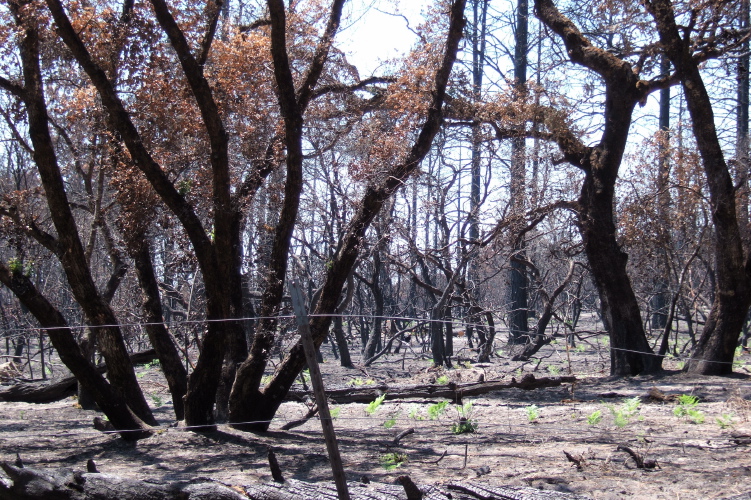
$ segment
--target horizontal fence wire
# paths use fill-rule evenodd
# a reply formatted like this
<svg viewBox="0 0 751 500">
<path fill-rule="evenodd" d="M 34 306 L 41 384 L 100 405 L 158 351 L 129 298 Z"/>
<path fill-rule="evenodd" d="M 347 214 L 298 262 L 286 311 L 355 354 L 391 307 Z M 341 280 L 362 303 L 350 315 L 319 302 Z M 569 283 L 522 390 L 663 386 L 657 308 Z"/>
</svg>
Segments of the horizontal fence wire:
<svg viewBox="0 0 751 500">
<path fill-rule="evenodd" d="M 214 319 L 188 320 L 169 322 L 140 322 L 98 325 L 72 325 L 57 327 L 28 327 L 8 329 L 3 337 L 8 339 L 24 337 L 31 332 L 42 332 L 60 329 L 82 330 L 87 329 L 133 327 L 142 327 L 158 325 L 174 328 L 184 325 L 198 325 L 212 323 L 231 323 L 270 320 L 293 319 L 295 315 L 278 315 L 273 316 Z M 424 323 L 437 323 L 476 328 L 491 328 L 485 323 L 475 323 L 446 319 L 446 320 L 416 317 L 400 316 L 353 314 L 309 314 L 309 318 L 324 317 L 336 318 L 377 319 L 392 321 L 406 321 Z M 712 360 L 687 356 L 678 356 L 668 353 L 664 354 L 607 346 L 610 351 L 647 355 L 675 360 L 727 365 L 732 365 L 734 362 Z M 586 330 L 579 332 L 569 332 L 569 334 L 577 335 L 583 333 L 589 333 L 591 337 L 607 336 L 607 331 L 593 331 Z M 17 332 L 9 335 L 8 331 Z M 494 327 L 497 331 L 500 327 Z M 565 338 L 562 336 L 554 338 Z"/>
</svg>

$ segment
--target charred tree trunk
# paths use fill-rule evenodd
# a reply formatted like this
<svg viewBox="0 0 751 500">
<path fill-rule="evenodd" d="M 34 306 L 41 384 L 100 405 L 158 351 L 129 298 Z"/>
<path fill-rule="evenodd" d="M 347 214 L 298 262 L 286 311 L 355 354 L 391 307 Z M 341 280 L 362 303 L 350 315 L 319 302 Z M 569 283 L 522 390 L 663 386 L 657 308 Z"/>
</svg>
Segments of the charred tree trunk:
<svg viewBox="0 0 751 500">
<path fill-rule="evenodd" d="M 669 0 L 652 0 L 646 4 L 656 22 L 661 41 L 666 54 L 672 62 L 682 83 L 688 109 L 710 192 L 710 201 L 715 230 L 716 278 L 716 292 L 712 307 L 697 345 L 686 367 L 687 372 L 706 374 L 728 374 L 732 372 L 732 363 L 739 336 L 751 303 L 751 259 L 744 253 L 743 240 L 737 217 L 734 187 L 716 131 L 712 106 L 697 63 L 690 51 L 690 45 L 683 40 L 676 22 L 672 4 Z"/>
<path fill-rule="evenodd" d="M 74 296 L 86 315 L 87 320 L 95 329 L 99 347 L 109 367 L 109 376 L 114 386 L 141 420 L 152 426 L 157 424 L 138 384 L 120 329 L 115 315 L 107 302 L 97 289 L 89 269 L 74 217 L 71 211 L 49 128 L 49 121 L 40 64 L 40 54 L 39 37 L 35 27 L 25 21 L 25 16 L 18 11 L 19 6 L 14 4 L 11 9 L 23 33 L 20 48 L 25 86 L 22 90 L 22 97 L 26 105 L 31 141 L 34 147 L 33 158 L 38 170 L 53 223 L 58 236 L 45 235 L 47 243 L 60 261 Z"/>
<path fill-rule="evenodd" d="M 138 238 L 137 248 L 132 250 L 136 273 L 142 293 L 142 308 L 146 322 L 145 329 L 151 343 L 155 350 L 169 387 L 173 402 L 176 420 L 184 420 L 184 409 L 183 398 L 187 391 L 187 372 L 180 358 L 179 353 L 163 321 L 162 309 L 158 285 L 154 271 L 148 242 L 145 238 Z"/>
<path fill-rule="evenodd" d="M 29 278 L 20 273 L 11 273 L 4 265 L 0 263 L 0 281 L 11 290 L 39 322 L 42 327 L 48 328 L 47 333 L 60 358 L 84 387 L 117 430 L 127 431 L 122 433 L 123 439 L 130 440 L 141 439 L 150 436 L 149 427 L 130 407 L 128 400 L 112 387 L 82 353 L 62 314 L 35 288 Z"/>
<path fill-rule="evenodd" d="M 528 294 L 529 280 L 526 267 L 523 262 L 526 258 L 526 245 L 524 237 L 515 238 L 513 254 L 510 260 L 509 279 L 509 312 L 508 316 L 509 334 L 509 342 L 513 344 L 524 344 L 530 342 L 528 319 Z M 514 75 L 516 97 L 521 100 L 525 100 L 528 60 L 528 21 L 529 9 L 527 0 L 518 0 L 515 36 Z M 512 138 L 512 143 L 510 183 L 511 216 L 519 216 L 524 213 L 526 202 L 526 139 L 522 137 Z"/>
<path fill-rule="evenodd" d="M 429 150 L 442 122 L 442 109 L 449 77 L 463 32 L 465 0 L 456 0 L 451 7 L 449 32 L 441 65 L 436 73 L 432 93 L 432 99 L 425 121 L 413 146 L 404 160 L 393 167 L 379 184 L 368 186 L 355 211 L 353 218 L 348 225 L 340 241 L 336 255 L 327 273 L 324 285 L 310 321 L 311 332 L 316 345 L 320 345 L 330 328 L 331 313 L 336 310 L 345 284 L 356 262 L 365 233 L 380 210 L 399 187 L 414 173 Z M 302 344 L 297 342 L 276 370 L 273 379 L 262 391 L 252 393 L 251 404 L 245 404 L 241 416 L 245 419 L 240 421 L 258 421 L 262 423 L 243 425 L 241 429 L 265 431 L 268 427 L 268 422 L 276 412 L 305 362 Z M 284 22 L 277 28 L 284 30 Z M 233 413 L 232 420 L 238 420 Z"/>
<path fill-rule="evenodd" d="M 271 31 L 271 51 L 279 106 L 284 122 L 287 174 L 281 211 L 275 234 L 260 312 L 261 319 L 248 356 L 238 368 L 229 398 L 229 413 L 231 421 L 240 422 L 258 420 L 255 416 L 264 399 L 264 394 L 259 387 L 276 337 L 275 333 L 278 322 L 276 318 L 280 308 L 284 287 L 290 244 L 297 217 L 303 183 L 302 171 L 303 157 L 303 117 L 320 77 L 340 21 L 344 0 L 334 0 L 324 32 L 315 51 L 314 57 L 300 84 L 295 83 L 287 51 L 287 31 L 285 6 L 283 0 L 268 0 Z M 327 330 L 317 342 L 316 348 L 328 333 L 329 317 Z M 335 303 L 329 313 L 337 309 Z M 302 369 L 302 362 L 295 375 Z"/>
<path fill-rule="evenodd" d="M 629 64 L 603 49 L 595 47 L 590 42 L 567 17 L 560 13 L 551 0 L 535 0 L 536 13 L 542 22 L 560 36 L 572 61 L 597 73 L 605 80 L 604 130 L 599 144 L 593 147 L 584 146 L 567 128 L 554 133 L 565 160 L 581 168 L 585 175 L 579 200 L 578 225 L 602 306 L 603 320 L 609 327 L 611 346 L 611 375 L 628 376 L 660 370 L 659 359 L 654 356 L 645 335 L 638 304 L 626 270 L 627 255 L 620 249 L 616 237 L 615 215 L 613 211 L 616 179 L 625 148 L 634 107 L 660 86 L 639 80 Z M 550 116 L 548 125 L 554 125 L 556 117 Z"/>
</svg>

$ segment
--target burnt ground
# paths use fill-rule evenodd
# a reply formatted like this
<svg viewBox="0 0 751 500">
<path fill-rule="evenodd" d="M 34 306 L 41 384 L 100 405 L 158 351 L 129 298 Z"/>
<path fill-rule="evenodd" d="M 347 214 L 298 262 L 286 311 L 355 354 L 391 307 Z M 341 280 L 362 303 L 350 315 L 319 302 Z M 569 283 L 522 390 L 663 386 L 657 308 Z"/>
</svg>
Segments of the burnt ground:
<svg viewBox="0 0 751 500">
<path fill-rule="evenodd" d="M 337 435 L 348 479 L 354 481 L 366 476 L 372 481 L 392 483 L 398 475 L 409 474 L 418 485 L 470 478 L 496 485 L 518 485 L 585 494 L 597 499 L 628 498 L 660 499 L 721 498 L 751 491 L 751 382 L 748 375 L 751 354 L 741 356 L 734 377 L 694 377 L 678 372 L 676 362 L 666 361 L 666 366 L 675 370 L 664 375 L 616 379 L 605 376 L 607 347 L 595 342 L 567 352 L 560 343 L 546 347 L 536 362 L 522 364 L 508 361 L 509 352 L 500 351 L 490 364 L 457 363 L 455 369 L 432 370 L 428 353 L 415 352 L 386 356 L 368 368 L 342 369 L 327 346 L 322 349 L 326 360 L 321 366 L 327 387 L 358 386 L 384 382 L 391 384 L 463 382 L 506 379 L 533 371 L 537 377 L 573 373 L 580 381 L 573 385 L 529 391 L 510 389 L 465 400 L 468 421 L 476 425 L 476 432 L 457 434 L 451 430 L 461 416 L 453 402 L 440 411 L 437 400 L 387 400 L 370 414 L 366 404 L 332 404 Z M 29 466 L 85 468 L 88 459 L 94 459 L 100 471 L 141 479 L 182 480 L 205 476 L 231 485 L 270 480 L 266 447 L 273 447 L 285 476 L 308 481 L 330 481 L 330 470 L 319 422 L 316 418 L 290 431 L 279 430 L 282 425 L 307 413 L 306 403 L 285 403 L 266 434 L 243 433 L 222 425 L 217 432 L 202 435 L 168 426 L 175 423 L 169 394 L 156 366 L 140 366 L 137 372 L 163 429 L 148 438 L 132 444 L 93 429 L 91 423 L 97 412 L 81 410 L 73 398 L 50 404 L 0 403 L 0 461 L 14 461 L 17 452 Z M 695 395 L 700 402 L 676 416 L 677 402 L 657 401 L 646 397 L 653 386 L 666 395 Z M 655 467 L 639 469 L 634 458 L 618 447 L 626 446 Z M 390 446 L 395 435 L 409 428 L 416 430 L 394 447 Z M 404 461 L 398 467 L 384 462 L 395 455 Z M 579 467 L 565 458 L 564 451 L 580 462 Z"/>
</svg>

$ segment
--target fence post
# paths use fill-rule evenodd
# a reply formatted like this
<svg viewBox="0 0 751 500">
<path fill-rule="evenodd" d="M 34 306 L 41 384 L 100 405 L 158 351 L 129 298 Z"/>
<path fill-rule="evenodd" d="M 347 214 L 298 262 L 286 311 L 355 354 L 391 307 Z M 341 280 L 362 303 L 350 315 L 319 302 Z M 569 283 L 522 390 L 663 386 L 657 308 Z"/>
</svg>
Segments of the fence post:
<svg viewBox="0 0 751 500">
<path fill-rule="evenodd" d="M 321 423 L 339 500 L 350 500 L 347 483 L 331 417 L 326 398 L 324 386 L 317 359 L 315 347 L 309 327 L 303 292 L 299 284 L 294 280 L 290 280 L 289 285 L 293 308 L 301 337 L 303 347 L 308 365 L 316 403 L 318 407 Z"/>
</svg>

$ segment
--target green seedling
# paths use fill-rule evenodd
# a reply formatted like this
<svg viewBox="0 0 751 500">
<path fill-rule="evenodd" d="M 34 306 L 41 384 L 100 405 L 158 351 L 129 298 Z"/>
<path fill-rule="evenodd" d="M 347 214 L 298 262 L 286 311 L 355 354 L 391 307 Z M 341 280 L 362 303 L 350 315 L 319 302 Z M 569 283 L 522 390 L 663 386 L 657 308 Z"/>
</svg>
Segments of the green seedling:
<svg viewBox="0 0 751 500">
<path fill-rule="evenodd" d="M 539 409 L 535 404 L 525 407 L 525 411 L 527 418 L 530 423 L 534 423 L 539 417 Z"/>
<path fill-rule="evenodd" d="M 396 417 L 392 417 L 388 419 L 383 423 L 384 428 L 389 429 L 390 429 L 395 426 L 396 422 Z"/>
<path fill-rule="evenodd" d="M 350 386 L 356 387 L 374 385 L 375 381 L 374 380 L 369 378 L 367 379 L 363 379 L 359 377 L 349 381 L 348 384 Z"/>
<path fill-rule="evenodd" d="M 271 382 L 272 378 L 273 380 L 273 375 L 266 375 L 262 377 L 261 381 L 261 385 L 264 386 Z"/>
<path fill-rule="evenodd" d="M 155 407 L 161 407 L 164 401 L 162 397 L 156 394 L 152 394 L 151 397 Z"/>
<path fill-rule="evenodd" d="M 429 419 L 431 420 L 435 420 L 442 416 L 445 410 L 449 403 L 448 401 L 443 401 L 429 406 L 427 410 Z"/>
<path fill-rule="evenodd" d="M 625 427 L 630 422 L 631 418 L 638 414 L 639 408 L 641 401 L 639 397 L 636 397 L 623 400 L 621 405 L 618 408 L 613 405 L 605 405 L 610 411 L 613 416 L 616 427 L 621 428 Z"/>
<path fill-rule="evenodd" d="M 332 419 L 334 419 L 338 418 L 341 412 L 341 408 L 337 407 L 333 407 L 332 409 L 331 407 L 329 412 Z"/>
<path fill-rule="evenodd" d="M 438 385 L 445 385 L 448 383 L 449 379 L 447 375 L 442 375 L 438 377 L 435 382 Z"/>
<path fill-rule="evenodd" d="M 16 274 L 21 273 L 23 269 L 23 265 L 21 260 L 15 257 L 11 257 L 7 262 L 7 266 L 11 273 Z"/>
<path fill-rule="evenodd" d="M 365 410 L 369 415 L 373 415 L 376 412 L 383 402 L 385 398 L 385 394 L 383 394 L 368 404 Z"/>
<path fill-rule="evenodd" d="M 586 352 L 587 347 L 585 346 L 587 345 L 579 344 L 573 349 L 578 353 L 582 353 Z"/>
<path fill-rule="evenodd" d="M 457 411 L 459 415 L 459 421 L 451 426 L 451 430 L 454 434 L 475 433 L 478 427 L 478 424 L 476 420 L 472 418 L 473 406 L 471 402 L 467 402 L 462 406 L 457 406 Z"/>
<path fill-rule="evenodd" d="M 695 396 L 682 394 L 678 396 L 678 406 L 675 407 L 673 411 L 674 415 L 680 418 L 684 417 L 693 423 L 698 424 L 704 423 L 705 419 L 705 415 L 696 408 L 699 403 L 699 398 Z"/>
<path fill-rule="evenodd" d="M 717 423 L 721 429 L 725 429 L 730 428 L 734 426 L 733 414 L 723 414 L 715 419 Z"/>
<path fill-rule="evenodd" d="M 380 458 L 380 462 L 383 468 L 389 471 L 395 469 L 399 467 L 403 464 L 407 462 L 407 455 L 402 453 L 392 452 L 384 454 Z"/>
<path fill-rule="evenodd" d="M 553 375 L 556 376 L 560 374 L 560 367 L 555 365 L 548 365 L 547 368 L 548 372 Z"/>
<path fill-rule="evenodd" d="M 597 410 L 592 413 L 586 417 L 589 425 L 592 426 L 599 424 L 603 418 L 601 410 Z"/>
</svg>

